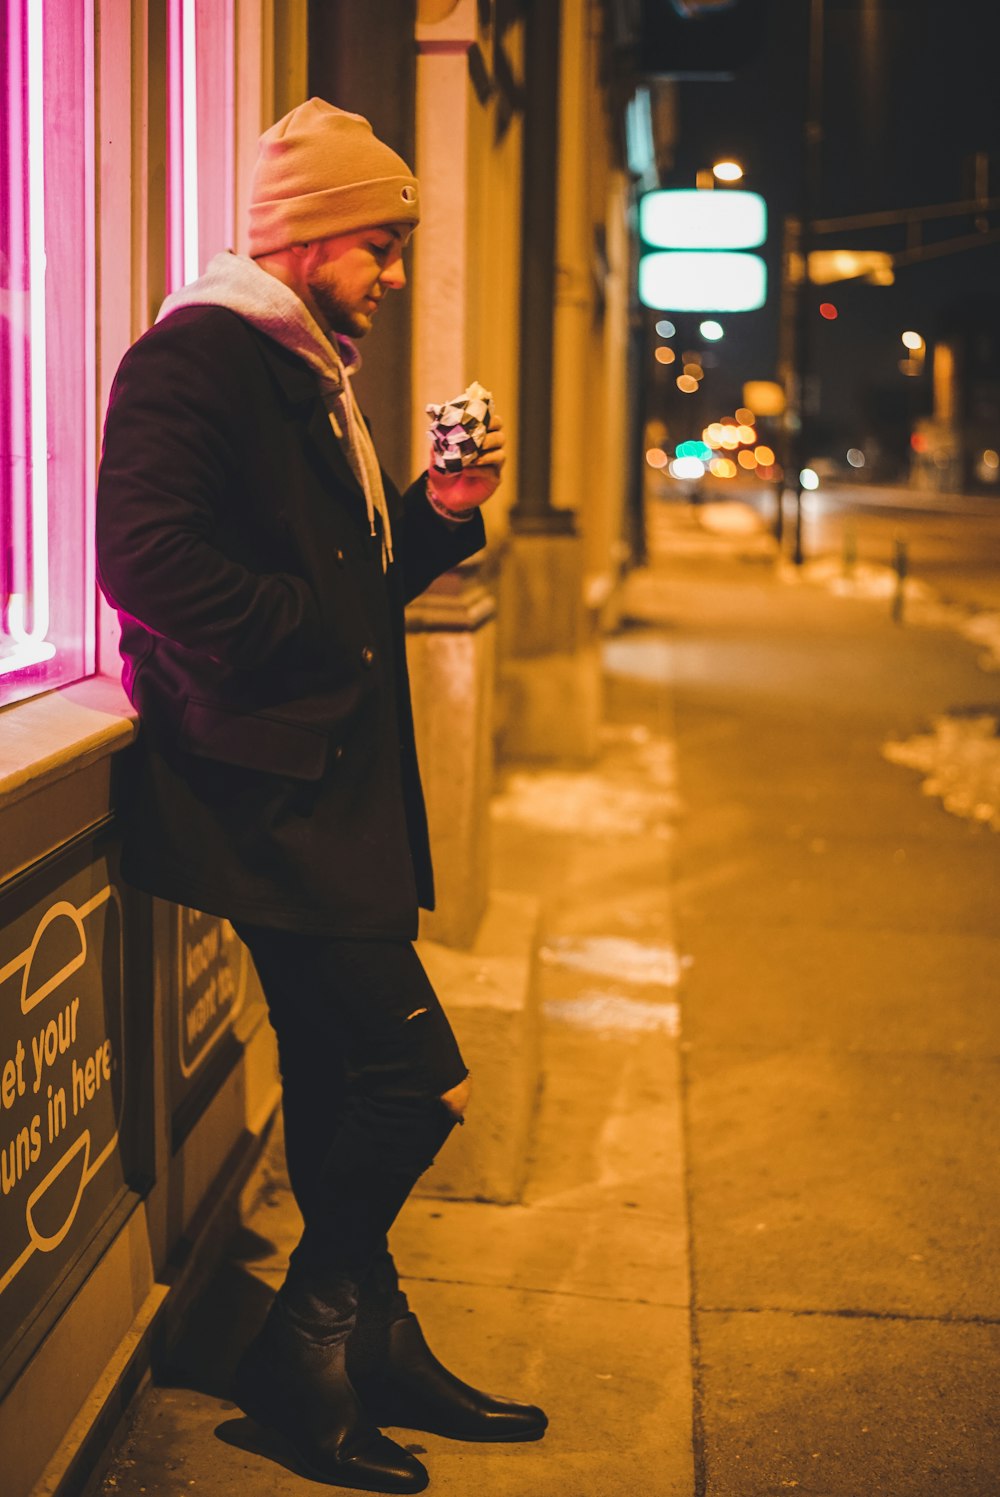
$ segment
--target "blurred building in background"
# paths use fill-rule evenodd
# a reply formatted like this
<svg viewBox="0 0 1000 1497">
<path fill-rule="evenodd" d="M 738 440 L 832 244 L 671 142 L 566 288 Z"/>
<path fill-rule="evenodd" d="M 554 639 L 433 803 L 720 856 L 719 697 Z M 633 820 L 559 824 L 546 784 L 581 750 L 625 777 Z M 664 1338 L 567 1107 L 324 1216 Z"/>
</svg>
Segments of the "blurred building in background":
<svg viewBox="0 0 1000 1497">
<path fill-rule="evenodd" d="M 932 491 L 1000 494 L 1000 301 L 965 299 L 952 304 L 940 318 L 940 334 L 931 351 L 931 408 L 928 415 L 915 421 L 910 438 L 912 452 L 911 467 L 913 482 L 919 488 Z"/>
</svg>

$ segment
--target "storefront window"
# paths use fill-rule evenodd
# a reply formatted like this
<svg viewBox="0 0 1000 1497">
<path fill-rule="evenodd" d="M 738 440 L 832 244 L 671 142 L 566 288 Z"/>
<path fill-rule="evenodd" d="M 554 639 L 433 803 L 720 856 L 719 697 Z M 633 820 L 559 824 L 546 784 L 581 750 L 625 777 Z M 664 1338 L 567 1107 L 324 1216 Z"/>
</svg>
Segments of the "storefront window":
<svg viewBox="0 0 1000 1497">
<path fill-rule="evenodd" d="M 196 279 L 215 252 L 232 246 L 234 209 L 234 0 L 169 0 L 169 290 Z"/>
<path fill-rule="evenodd" d="M 94 614 L 92 527 L 95 458 L 93 100 L 93 0 L 0 0 L 0 33 L 4 38 L 0 127 L 0 704 L 79 678 L 93 670 Z"/>
</svg>

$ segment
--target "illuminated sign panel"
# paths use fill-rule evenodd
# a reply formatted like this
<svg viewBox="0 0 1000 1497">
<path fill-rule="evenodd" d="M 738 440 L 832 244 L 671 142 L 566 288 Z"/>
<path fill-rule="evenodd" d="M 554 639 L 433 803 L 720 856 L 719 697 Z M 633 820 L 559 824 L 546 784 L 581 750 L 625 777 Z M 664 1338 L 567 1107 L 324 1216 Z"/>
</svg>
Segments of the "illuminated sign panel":
<svg viewBox="0 0 1000 1497">
<path fill-rule="evenodd" d="M 707 249 L 730 250 L 755 248 L 763 244 L 767 236 L 767 211 L 764 199 L 758 194 L 746 191 L 692 190 L 659 190 L 644 195 L 640 203 L 640 235 L 647 244 L 662 249 Z"/>
<path fill-rule="evenodd" d="M 104 831 L 0 887 L 0 1315 L 0 1397 L 11 1384 L 108 1245 L 114 1228 L 129 1216 L 150 1181 L 154 1165 L 151 1072 L 153 1048 L 148 998 L 146 905 L 119 878 L 117 838 Z"/>
<path fill-rule="evenodd" d="M 765 262 L 758 256 L 746 253 L 719 251 L 668 251 L 643 255 L 639 265 L 639 298 L 643 305 L 659 310 L 705 312 L 738 312 L 757 310 L 765 304 L 767 292 L 767 270 Z"/>
</svg>

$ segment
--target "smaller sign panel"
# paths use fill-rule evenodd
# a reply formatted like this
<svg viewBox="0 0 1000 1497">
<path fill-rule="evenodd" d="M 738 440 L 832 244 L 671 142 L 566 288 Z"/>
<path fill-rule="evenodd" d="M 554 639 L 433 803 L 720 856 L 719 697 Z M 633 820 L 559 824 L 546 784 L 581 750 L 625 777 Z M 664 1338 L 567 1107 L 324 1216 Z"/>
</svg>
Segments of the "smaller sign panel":
<svg viewBox="0 0 1000 1497">
<path fill-rule="evenodd" d="M 99 834 L 0 890 L 0 1351 L 25 1358 L 65 1302 L 73 1269 L 86 1267 L 99 1234 L 151 1171 L 148 1081 L 150 982 L 137 975 L 134 952 L 143 946 L 136 898 L 119 883 L 116 842 Z M 11 1359 L 4 1358 L 3 1379 L 10 1375 Z"/>
<path fill-rule="evenodd" d="M 168 1054 L 171 1065 L 171 1130 L 174 1147 L 179 1149 L 243 1053 L 243 1041 L 237 1032 L 245 1009 L 263 999 L 249 953 L 227 920 L 176 905 L 169 913 L 169 965 L 166 992 L 174 1040 Z"/>
<path fill-rule="evenodd" d="M 170 913 L 172 959 L 167 998 L 175 1041 L 170 1050 L 170 1094 L 173 1146 L 178 1149 L 207 1108 L 232 1068 L 239 1063 L 246 1036 L 266 1013 L 266 1005 L 249 952 L 228 920 L 184 907 L 175 907 Z"/>
<path fill-rule="evenodd" d="M 202 1064 L 241 1010 L 246 994 L 249 955 L 229 922 L 192 909 L 179 908 L 177 912 L 178 926 L 178 1059 L 182 1075 L 189 1079 Z"/>
<path fill-rule="evenodd" d="M 667 251 L 643 255 L 639 265 L 639 298 L 643 305 L 660 310 L 706 312 L 736 312 L 756 310 L 765 304 L 767 293 L 767 270 L 765 262 L 759 256 L 738 252 L 712 251 Z"/>
<path fill-rule="evenodd" d="M 759 194 L 741 190 L 713 190 L 680 189 L 655 191 L 645 194 L 640 201 L 640 234 L 646 244 L 663 249 L 709 249 L 726 250 L 751 249 L 763 245 L 767 236 L 767 210 L 765 201 Z"/>
</svg>

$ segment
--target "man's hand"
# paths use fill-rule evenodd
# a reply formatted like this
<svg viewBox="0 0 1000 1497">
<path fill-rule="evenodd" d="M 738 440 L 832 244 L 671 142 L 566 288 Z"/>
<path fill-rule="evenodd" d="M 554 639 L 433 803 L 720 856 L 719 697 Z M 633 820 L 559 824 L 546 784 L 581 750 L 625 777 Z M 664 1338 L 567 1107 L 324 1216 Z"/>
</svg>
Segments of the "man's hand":
<svg viewBox="0 0 1000 1497">
<path fill-rule="evenodd" d="M 479 507 L 489 499 L 499 485 L 506 454 L 502 423 L 497 419 L 486 434 L 482 449 L 473 463 L 456 473 L 445 473 L 429 464 L 428 471 L 428 486 L 436 502 L 442 507 L 458 513 Z"/>
</svg>

